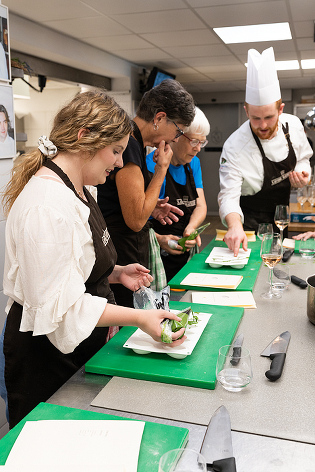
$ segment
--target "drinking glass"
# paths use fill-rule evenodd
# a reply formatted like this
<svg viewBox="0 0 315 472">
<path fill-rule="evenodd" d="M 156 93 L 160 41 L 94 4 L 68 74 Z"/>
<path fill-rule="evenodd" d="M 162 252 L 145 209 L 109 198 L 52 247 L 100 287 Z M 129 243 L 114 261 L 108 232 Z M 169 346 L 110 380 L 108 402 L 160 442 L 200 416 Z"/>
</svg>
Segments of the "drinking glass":
<svg viewBox="0 0 315 472">
<path fill-rule="evenodd" d="M 263 261 L 269 268 L 269 291 L 260 295 L 264 298 L 271 299 L 281 298 L 281 293 L 277 293 L 273 292 L 272 287 L 272 270 L 275 265 L 281 260 L 283 252 L 282 241 L 281 237 L 279 233 L 274 233 L 273 235 L 269 234 L 265 234 L 262 241 L 260 254 Z"/>
<path fill-rule="evenodd" d="M 314 257 L 315 253 L 315 240 L 314 238 L 310 238 L 306 240 L 300 240 L 299 247 L 299 252 L 302 257 L 306 259 L 311 259 Z"/>
<path fill-rule="evenodd" d="M 231 392 L 239 392 L 250 383 L 252 376 L 251 357 L 248 349 L 244 347 L 241 348 L 241 352 L 235 357 L 235 350 L 232 345 L 225 345 L 220 348 L 219 351 L 216 368 L 216 376 L 218 381 L 222 386 L 225 389 Z"/>
<path fill-rule="evenodd" d="M 269 233 L 273 234 L 273 225 L 270 223 L 261 223 L 260 225 L 259 223 L 257 234 L 258 237 L 261 241 L 263 238 L 264 234 Z"/>
<path fill-rule="evenodd" d="M 181 448 L 177 449 L 174 449 L 167 452 L 160 458 L 159 465 L 159 472 L 207 472 L 206 462 L 203 456 L 198 452 L 191 449 L 185 448 Z"/>
<path fill-rule="evenodd" d="M 283 242 L 283 230 L 288 226 L 289 222 L 289 207 L 286 205 L 277 205 L 275 211 L 274 219 L 276 226 L 280 229 L 281 239 Z"/>
<path fill-rule="evenodd" d="M 272 288 L 273 292 L 280 293 L 287 289 L 289 284 L 290 284 L 291 279 L 290 278 L 290 272 L 288 264 L 280 263 L 273 268 L 273 273 Z"/>
<path fill-rule="evenodd" d="M 308 194 L 308 200 L 313 210 L 313 207 L 315 203 L 315 186 L 313 185 L 312 185 L 308 187 L 308 191 L 307 196 Z"/>
<path fill-rule="evenodd" d="M 303 187 L 301 188 L 297 188 L 297 200 L 301 207 L 301 211 L 303 208 L 303 206 L 305 202 L 306 202 L 308 198 L 307 193 L 307 187 Z"/>
</svg>

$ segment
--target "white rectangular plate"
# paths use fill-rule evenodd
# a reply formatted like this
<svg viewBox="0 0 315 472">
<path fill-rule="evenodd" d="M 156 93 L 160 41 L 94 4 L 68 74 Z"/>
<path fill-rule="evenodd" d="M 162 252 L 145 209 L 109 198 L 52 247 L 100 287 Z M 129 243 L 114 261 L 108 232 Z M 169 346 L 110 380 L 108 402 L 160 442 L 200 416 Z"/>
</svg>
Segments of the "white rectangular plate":
<svg viewBox="0 0 315 472">
<path fill-rule="evenodd" d="M 148 335 L 138 328 L 135 332 L 125 343 L 123 347 L 139 351 L 145 351 L 142 353 L 150 353 L 150 352 L 167 354 L 173 356 L 175 353 L 175 356 L 185 357 L 191 354 L 201 335 L 209 320 L 212 315 L 208 313 L 196 313 L 199 319 L 197 325 L 189 325 L 185 333 L 187 339 L 180 346 L 172 347 L 169 344 L 155 341 Z M 170 310 L 174 313 L 179 314 L 180 310 Z"/>
<path fill-rule="evenodd" d="M 216 264 L 224 266 L 229 265 L 237 265 L 239 264 L 246 265 L 250 257 L 251 249 L 245 251 L 241 248 L 239 249 L 239 253 L 237 257 L 235 257 L 233 251 L 227 248 L 219 247 L 214 247 L 207 258 L 205 262 L 211 264 Z"/>
</svg>

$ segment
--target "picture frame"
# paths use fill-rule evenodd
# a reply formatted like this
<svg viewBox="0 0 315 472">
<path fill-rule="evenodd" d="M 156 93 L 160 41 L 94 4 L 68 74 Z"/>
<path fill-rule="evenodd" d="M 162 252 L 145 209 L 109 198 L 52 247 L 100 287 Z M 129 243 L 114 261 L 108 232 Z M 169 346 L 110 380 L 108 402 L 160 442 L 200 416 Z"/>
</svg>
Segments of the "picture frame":
<svg viewBox="0 0 315 472">
<path fill-rule="evenodd" d="M 15 122 L 14 107 L 13 92 L 13 88 L 11 85 L 4 83 L 0 83 L 0 159 L 7 158 L 11 158 L 15 157 L 16 153 L 16 143 Z"/>
<path fill-rule="evenodd" d="M 11 68 L 10 45 L 9 26 L 8 11 L 8 7 L 4 6 L 5 5 L 0 4 L 0 81 L 11 82 Z"/>
</svg>

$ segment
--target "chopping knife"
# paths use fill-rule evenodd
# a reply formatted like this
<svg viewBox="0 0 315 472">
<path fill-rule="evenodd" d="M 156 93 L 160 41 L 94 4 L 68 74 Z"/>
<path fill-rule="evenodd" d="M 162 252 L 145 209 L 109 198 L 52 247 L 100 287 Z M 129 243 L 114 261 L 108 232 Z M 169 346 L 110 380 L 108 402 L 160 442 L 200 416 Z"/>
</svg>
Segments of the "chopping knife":
<svg viewBox="0 0 315 472">
<path fill-rule="evenodd" d="M 229 413 L 225 407 L 223 406 L 217 409 L 210 420 L 200 451 L 207 463 L 208 470 L 211 470 L 215 472 L 236 472 L 236 466 L 235 459 L 233 456 L 231 430 L 231 426 Z"/>
<path fill-rule="evenodd" d="M 291 278 L 291 282 L 303 289 L 307 288 L 307 284 L 306 281 L 296 276 L 292 275 Z"/>
<path fill-rule="evenodd" d="M 294 249 L 287 249 L 283 252 L 282 261 L 283 262 L 287 262 L 290 258 L 294 252 Z"/>
<path fill-rule="evenodd" d="M 232 354 L 232 358 L 230 362 L 233 366 L 235 366 L 239 363 L 241 355 L 242 346 L 244 338 L 244 336 L 243 334 L 239 334 L 232 345 L 232 350 L 233 348 Z"/>
<path fill-rule="evenodd" d="M 266 377 L 271 381 L 275 381 L 281 377 L 282 372 L 286 356 L 286 352 L 289 344 L 291 335 L 290 335 L 289 331 L 285 331 L 275 338 L 266 348 L 260 355 L 268 357 L 272 360 L 269 370 L 265 373 Z"/>
</svg>

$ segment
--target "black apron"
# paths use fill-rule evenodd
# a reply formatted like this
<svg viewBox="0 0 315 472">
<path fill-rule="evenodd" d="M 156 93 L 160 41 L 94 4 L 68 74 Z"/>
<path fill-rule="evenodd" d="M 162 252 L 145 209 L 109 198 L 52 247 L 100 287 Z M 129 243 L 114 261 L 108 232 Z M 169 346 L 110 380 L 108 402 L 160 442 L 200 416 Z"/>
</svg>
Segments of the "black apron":
<svg viewBox="0 0 315 472">
<path fill-rule="evenodd" d="M 241 196 L 240 201 L 240 205 L 244 215 L 244 230 L 253 230 L 257 232 L 259 223 L 273 223 L 274 231 L 279 232 L 279 230 L 274 223 L 274 216 L 276 206 L 281 204 L 285 205 L 289 205 L 291 187 L 289 179 L 289 173 L 296 167 L 296 155 L 290 139 L 288 122 L 285 127 L 282 123 L 282 128 L 286 138 L 289 150 L 287 158 L 280 162 L 272 162 L 266 156 L 260 141 L 256 134 L 251 130 L 254 138 L 262 156 L 264 175 L 263 185 L 260 191 L 253 195 Z M 287 234 L 287 227 L 285 231 Z"/>
<path fill-rule="evenodd" d="M 116 214 L 106 217 L 106 222 L 118 256 L 117 265 L 127 265 L 133 263 L 139 263 L 146 267 L 148 266 L 149 258 L 149 232 L 150 224 L 146 223 L 144 227 L 139 232 L 135 232 L 128 227 L 125 222 L 122 214 Z M 121 284 L 112 284 L 111 288 L 114 293 L 117 304 L 127 307 L 133 307 L 133 292 Z M 143 164 L 142 168 L 142 172 L 144 180 L 144 191 L 150 183 L 150 176 L 146 164 L 146 154 L 141 133 L 137 125 L 133 121 L 133 134 L 135 138 L 139 143 L 141 147 Z"/>
<path fill-rule="evenodd" d="M 173 222 L 172 225 L 163 225 L 155 219 L 152 219 L 152 225 L 157 234 L 173 234 L 181 237 L 185 228 L 188 224 L 192 213 L 196 207 L 196 200 L 198 196 L 192 170 L 190 164 L 184 165 L 186 180 L 186 185 L 181 185 L 175 181 L 168 170 L 166 176 L 165 196 L 169 196 L 169 203 L 181 209 L 184 213 L 184 215 L 180 217 L 178 222 Z M 162 252 L 161 251 L 161 256 L 166 273 L 167 281 L 171 280 L 176 274 L 186 263 L 189 257 L 189 251 L 186 251 L 178 255 L 174 255 Z"/>
<path fill-rule="evenodd" d="M 8 315 L 4 337 L 5 373 L 5 381 L 8 395 L 9 421 L 10 429 L 14 426 L 40 402 L 44 402 L 56 391 L 105 344 L 108 328 L 95 328 L 90 336 L 86 339 L 70 354 L 64 354 L 51 344 L 46 335 L 32 336 L 32 332 L 19 332 L 23 307 L 14 301 Z M 96 202 L 85 188 L 84 192 L 88 202 L 81 199 L 90 209 L 89 224 L 92 234 L 96 260 L 90 275 L 85 284 L 87 293 L 107 298 L 110 303 L 115 303 L 114 295 L 111 291 L 107 278 L 114 268 L 116 261 L 116 254 L 115 249 L 106 229 L 106 225 L 101 212 Z M 47 160 L 44 165 L 54 171 L 76 195 L 80 198 L 67 176 L 54 162 Z"/>
</svg>

